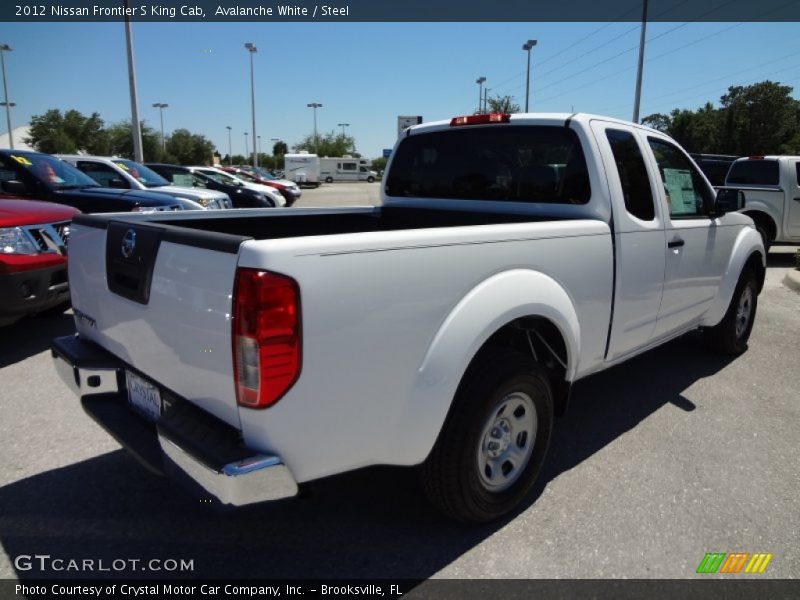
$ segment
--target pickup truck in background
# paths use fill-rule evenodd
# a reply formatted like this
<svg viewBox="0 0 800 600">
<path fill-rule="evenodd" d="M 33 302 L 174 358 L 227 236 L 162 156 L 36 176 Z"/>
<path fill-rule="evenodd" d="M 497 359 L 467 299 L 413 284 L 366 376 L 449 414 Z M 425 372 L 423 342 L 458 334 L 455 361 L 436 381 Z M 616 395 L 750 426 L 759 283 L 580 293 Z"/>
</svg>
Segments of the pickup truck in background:
<svg viewBox="0 0 800 600">
<path fill-rule="evenodd" d="M 783 244 L 800 244 L 800 156 L 753 156 L 738 159 L 732 164 L 725 181 L 726 186 L 741 189 L 745 196 L 745 205 L 743 212 L 752 218 L 766 248 L 774 243 Z"/>
<path fill-rule="evenodd" d="M 491 114 L 455 118 L 406 129 L 397 142 L 382 185 L 382 207 L 229 211 L 163 215 L 77 217 L 72 234 L 70 274 L 78 335 L 54 339 L 52 353 L 57 371 L 80 397 L 84 409 L 150 469 L 168 474 L 223 505 L 236 506 L 294 496 L 300 484 L 370 465 L 420 465 L 425 493 L 446 515 L 468 522 L 490 521 L 514 509 L 531 489 L 545 460 L 555 416 L 565 411 L 572 383 L 699 327 L 714 348 L 734 355 L 746 350 L 765 273 L 765 250 L 750 218 L 740 213 L 742 193 L 728 188 L 716 193 L 688 155 L 665 134 L 632 123 L 583 114 Z"/>
<path fill-rule="evenodd" d="M 58 314 L 69 307 L 69 296 L 66 249 L 71 219 L 79 212 L 75 209 L 52 203 L 21 199 L 7 198 L 0 195 L 0 326 L 8 325 L 28 315 L 39 314 Z"/>
<path fill-rule="evenodd" d="M 158 192 L 105 188 L 70 164 L 51 155 L 21 150 L 0 150 L 0 191 L 10 195 L 48 201 L 74 207 L 84 213 L 111 212 L 137 212 L 199 210 L 203 208 L 198 203 Z"/>
</svg>

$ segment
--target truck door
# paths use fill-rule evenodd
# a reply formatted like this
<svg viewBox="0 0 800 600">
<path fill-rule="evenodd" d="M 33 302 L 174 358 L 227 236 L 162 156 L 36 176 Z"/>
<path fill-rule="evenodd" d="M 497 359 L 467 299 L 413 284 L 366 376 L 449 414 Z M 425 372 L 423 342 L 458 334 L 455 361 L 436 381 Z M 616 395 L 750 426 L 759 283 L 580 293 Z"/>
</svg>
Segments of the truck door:
<svg viewBox="0 0 800 600">
<path fill-rule="evenodd" d="M 800 161 L 792 158 L 793 166 L 790 165 L 790 173 L 789 180 L 786 187 L 787 201 L 788 205 L 786 208 L 787 213 L 786 224 L 787 233 L 790 239 L 796 240 L 800 239 Z"/>
<path fill-rule="evenodd" d="M 614 309 L 606 359 L 615 360 L 648 344 L 653 335 L 661 302 L 665 263 L 665 238 L 663 217 L 656 202 L 657 196 L 653 175 L 645 158 L 644 142 L 634 129 L 617 124 L 594 121 L 592 126 L 606 169 L 612 200 L 613 230 L 616 259 Z"/>
<path fill-rule="evenodd" d="M 658 197 L 666 217 L 666 242 L 664 250 L 666 254 L 666 269 L 663 296 L 654 338 L 666 337 L 698 322 L 713 302 L 727 265 L 738 230 L 730 222 L 730 218 L 711 218 L 705 213 L 704 206 L 714 195 L 713 189 L 684 152 L 669 140 L 655 134 L 647 134 L 647 141 L 651 151 L 650 156 L 659 175 Z"/>
</svg>

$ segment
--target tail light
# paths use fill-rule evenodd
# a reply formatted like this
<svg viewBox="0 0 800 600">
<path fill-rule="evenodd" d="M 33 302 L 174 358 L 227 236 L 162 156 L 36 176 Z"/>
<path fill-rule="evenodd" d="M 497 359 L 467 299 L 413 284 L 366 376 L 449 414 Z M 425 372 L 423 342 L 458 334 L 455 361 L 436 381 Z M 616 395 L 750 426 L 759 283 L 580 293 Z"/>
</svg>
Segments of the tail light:
<svg viewBox="0 0 800 600">
<path fill-rule="evenodd" d="M 242 406 L 253 408 L 266 408 L 277 402 L 292 386 L 299 377 L 301 362 L 300 319 L 300 298 L 298 284 L 289 277 L 257 269 L 239 268 L 234 286 L 232 336 L 237 403 Z"/>
<path fill-rule="evenodd" d="M 451 119 L 450 126 L 478 125 L 485 124 L 506 123 L 510 123 L 510 114 L 504 113 L 489 113 L 491 114 L 486 114 L 463 116 L 455 117 Z"/>
</svg>

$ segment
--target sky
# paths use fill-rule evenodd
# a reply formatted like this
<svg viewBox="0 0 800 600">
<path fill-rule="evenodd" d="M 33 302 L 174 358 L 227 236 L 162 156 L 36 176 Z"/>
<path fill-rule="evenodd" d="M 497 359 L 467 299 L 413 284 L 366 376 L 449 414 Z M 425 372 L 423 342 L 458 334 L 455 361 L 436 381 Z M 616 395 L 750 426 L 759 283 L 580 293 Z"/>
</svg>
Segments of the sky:
<svg viewBox="0 0 800 600">
<path fill-rule="evenodd" d="M 358 153 L 373 159 L 395 143 L 399 115 L 420 115 L 427 122 L 475 112 L 478 101 L 477 78 L 484 75 L 490 96 L 509 95 L 524 108 L 526 57 L 521 45 L 528 39 L 538 40 L 531 54 L 530 110 L 549 112 L 588 112 L 627 119 L 632 117 L 640 25 L 634 23 L 182 23 L 133 23 L 133 35 L 140 117 L 157 130 L 160 125 L 156 101 L 170 104 L 163 112 L 166 132 L 182 127 L 207 136 L 224 156 L 228 151 L 228 125 L 232 127 L 233 154 L 245 154 L 245 131 L 251 132 L 249 57 L 243 43 L 252 41 L 259 48 L 254 58 L 257 133 L 262 139 L 261 150 L 269 154 L 275 137 L 291 146 L 313 132 L 313 114 L 307 103 L 322 103 L 316 114 L 319 134 L 342 130 L 338 123 L 349 123 L 347 134 L 354 137 Z M 716 104 L 730 85 L 745 85 L 768 79 L 796 87 L 800 86 L 800 23 L 648 23 L 640 116 L 680 108 L 695 109 L 709 101 Z M 31 117 L 52 108 L 100 114 L 108 125 L 131 117 L 123 23 L 0 23 L 0 42 L 14 47 L 5 57 L 12 112 L 12 128 L 27 124 Z M 0 119 L 0 132 L 6 133 L 5 118 Z"/>
</svg>

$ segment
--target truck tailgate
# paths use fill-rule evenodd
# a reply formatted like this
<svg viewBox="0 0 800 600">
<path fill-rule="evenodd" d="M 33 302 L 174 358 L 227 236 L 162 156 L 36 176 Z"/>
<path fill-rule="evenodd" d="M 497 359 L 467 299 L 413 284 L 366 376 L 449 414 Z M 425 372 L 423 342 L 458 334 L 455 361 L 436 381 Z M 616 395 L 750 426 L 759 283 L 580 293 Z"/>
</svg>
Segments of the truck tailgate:
<svg viewBox="0 0 800 600">
<path fill-rule="evenodd" d="M 132 220 L 103 222 L 84 217 L 73 223 L 69 275 L 78 332 L 82 338 L 95 342 L 125 362 L 133 373 L 155 382 L 238 429 L 239 421 L 234 385 L 230 325 L 231 299 L 239 245 L 248 238 L 224 234 L 205 235 L 201 232 L 189 232 L 167 225 L 156 226 Z"/>
</svg>

